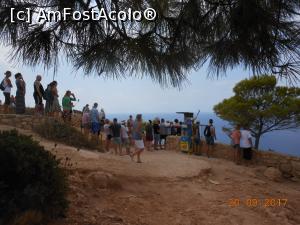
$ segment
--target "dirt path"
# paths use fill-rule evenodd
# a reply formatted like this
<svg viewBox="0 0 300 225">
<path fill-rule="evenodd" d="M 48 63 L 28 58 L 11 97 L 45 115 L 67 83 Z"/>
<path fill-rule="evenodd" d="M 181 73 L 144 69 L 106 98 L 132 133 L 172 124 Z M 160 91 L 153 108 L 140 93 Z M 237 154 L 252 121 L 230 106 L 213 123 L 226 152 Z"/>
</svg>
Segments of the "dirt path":
<svg viewBox="0 0 300 225">
<path fill-rule="evenodd" d="M 50 225 L 197 225 L 273 225 L 277 224 L 292 225 L 300 225 L 300 183 L 284 180 L 280 183 L 267 180 L 263 175 L 264 167 L 248 167 L 238 166 L 231 162 L 219 159 L 208 159 L 204 157 L 190 156 L 169 151 L 147 152 L 143 155 L 144 163 L 140 164 L 134 163 L 126 156 L 122 157 L 76 149 L 60 144 L 55 148 L 55 143 L 44 140 L 34 135 L 37 140 L 49 150 L 62 158 L 70 158 L 72 163 L 71 174 L 69 178 L 71 189 L 69 197 L 71 203 L 67 217 L 63 220 L 54 222 Z M 240 200 L 240 204 L 233 207 L 231 199 Z M 0 126 L 0 129 L 9 129 L 9 127 Z M 253 199 L 248 201 L 253 206 L 247 205 L 247 199 Z M 278 199 L 287 199 L 287 203 L 283 200 L 279 201 Z M 26 134 L 32 134 L 26 130 Z M 259 203 L 255 206 L 255 200 Z"/>
</svg>

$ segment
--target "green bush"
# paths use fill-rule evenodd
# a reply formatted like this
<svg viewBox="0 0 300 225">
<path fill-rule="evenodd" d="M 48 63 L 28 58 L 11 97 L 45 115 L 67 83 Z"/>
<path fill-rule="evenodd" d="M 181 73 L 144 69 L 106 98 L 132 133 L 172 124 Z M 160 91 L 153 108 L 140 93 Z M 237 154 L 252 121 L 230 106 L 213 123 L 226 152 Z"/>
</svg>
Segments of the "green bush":
<svg viewBox="0 0 300 225">
<path fill-rule="evenodd" d="M 32 212 L 37 215 L 42 215 L 39 220 L 39 224 L 46 220 L 56 218 L 64 215 L 68 205 L 66 198 L 66 193 L 68 188 L 65 170 L 59 167 L 59 162 L 51 153 L 47 151 L 29 136 L 20 135 L 16 130 L 13 131 L 0 131 L 0 224 L 6 225 L 11 223 L 20 224 L 14 221 L 22 221 L 26 218 L 30 218 L 27 214 L 32 214 Z M 33 222 L 27 221 L 26 224 L 34 224 L 38 221 Z"/>
<path fill-rule="evenodd" d="M 34 128 L 34 129 L 38 134 L 47 139 L 59 142 L 78 148 L 97 149 L 101 151 L 101 146 L 100 146 L 96 143 L 92 141 L 89 141 L 87 137 L 86 137 L 77 129 L 68 124 L 61 122 L 57 120 L 52 120 L 48 119 L 50 120 L 46 120 Z"/>
</svg>

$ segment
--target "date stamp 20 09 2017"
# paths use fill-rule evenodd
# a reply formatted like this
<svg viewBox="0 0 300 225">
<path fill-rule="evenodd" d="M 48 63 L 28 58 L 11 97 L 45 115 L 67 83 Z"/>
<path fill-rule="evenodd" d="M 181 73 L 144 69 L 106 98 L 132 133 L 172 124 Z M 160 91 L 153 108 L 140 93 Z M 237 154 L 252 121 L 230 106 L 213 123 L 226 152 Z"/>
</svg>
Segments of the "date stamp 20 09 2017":
<svg viewBox="0 0 300 225">
<path fill-rule="evenodd" d="M 233 198 L 228 200 L 228 206 L 233 207 L 245 206 L 252 207 L 284 207 L 287 205 L 288 201 L 288 199 L 282 198 L 266 198 L 262 199 L 256 198 L 241 199 L 237 198 Z"/>
</svg>

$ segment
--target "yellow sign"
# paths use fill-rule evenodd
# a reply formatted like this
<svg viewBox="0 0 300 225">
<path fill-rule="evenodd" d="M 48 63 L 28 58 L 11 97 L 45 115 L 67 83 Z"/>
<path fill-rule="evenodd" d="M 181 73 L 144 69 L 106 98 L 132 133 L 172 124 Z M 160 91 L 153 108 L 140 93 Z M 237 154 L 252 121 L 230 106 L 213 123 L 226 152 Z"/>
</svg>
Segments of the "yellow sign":
<svg viewBox="0 0 300 225">
<path fill-rule="evenodd" d="M 189 151 L 189 143 L 187 142 L 181 142 L 180 145 L 182 151 Z"/>
</svg>

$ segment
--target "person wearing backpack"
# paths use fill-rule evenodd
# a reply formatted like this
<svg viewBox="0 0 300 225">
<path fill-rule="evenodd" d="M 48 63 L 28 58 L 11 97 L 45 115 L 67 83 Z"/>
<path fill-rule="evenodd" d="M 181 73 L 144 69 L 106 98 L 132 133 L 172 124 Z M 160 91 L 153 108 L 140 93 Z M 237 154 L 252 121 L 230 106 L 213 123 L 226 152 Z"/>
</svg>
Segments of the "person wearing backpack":
<svg viewBox="0 0 300 225">
<path fill-rule="evenodd" d="M 10 79 L 11 75 L 12 75 L 10 71 L 7 71 L 4 73 L 5 77 L 2 81 L 0 87 L 0 88 L 3 92 L 5 99 L 3 109 L 3 113 L 7 114 L 8 113 L 8 109 L 10 104 L 10 98 L 11 90 L 13 86 Z"/>
<path fill-rule="evenodd" d="M 51 92 L 52 86 L 55 84 L 52 82 L 49 84 L 48 84 L 43 96 L 46 101 L 45 108 L 45 113 L 46 115 L 50 115 L 51 107 L 53 101 L 53 97 Z"/>
<path fill-rule="evenodd" d="M 209 158 L 210 154 L 209 156 L 209 151 L 214 145 L 214 141 L 216 140 L 216 136 L 215 127 L 213 125 L 213 121 L 211 118 L 209 121 L 209 125 L 206 126 L 204 130 L 204 135 L 206 140 L 207 148 L 207 157 Z"/>
<path fill-rule="evenodd" d="M 46 104 L 45 109 L 46 115 L 51 116 L 49 117 L 54 117 L 58 118 L 58 117 L 60 110 L 60 106 L 58 100 L 57 81 L 52 81 L 47 87 L 45 91 L 44 98 L 46 100 Z"/>
</svg>

